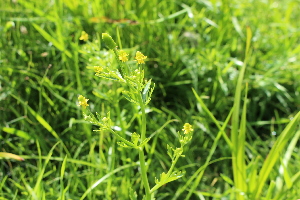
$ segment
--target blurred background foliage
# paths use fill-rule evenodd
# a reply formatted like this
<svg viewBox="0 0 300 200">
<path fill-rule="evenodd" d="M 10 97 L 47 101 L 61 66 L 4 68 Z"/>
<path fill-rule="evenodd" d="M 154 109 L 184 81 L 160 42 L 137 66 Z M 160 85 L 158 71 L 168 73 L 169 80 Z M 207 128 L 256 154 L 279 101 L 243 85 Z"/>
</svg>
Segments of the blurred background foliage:
<svg viewBox="0 0 300 200">
<path fill-rule="evenodd" d="M 56 198 L 61 186 L 59 180 L 61 164 L 66 155 L 72 159 L 66 167 L 69 172 L 65 176 L 66 197 L 70 199 L 78 199 L 94 181 L 115 169 L 137 160 L 137 155 L 117 146 L 115 139 L 104 133 L 92 132 L 95 128 L 83 121 L 80 109 L 76 105 L 77 95 L 82 94 L 88 98 L 92 110 L 104 114 L 110 111 L 116 127 L 126 127 L 127 132 L 133 132 L 137 124 L 134 120 L 138 112 L 121 95 L 122 88 L 118 88 L 109 81 L 97 78 L 86 66 L 105 65 L 115 65 L 112 55 L 101 41 L 100 34 L 107 31 L 115 40 L 120 48 L 129 53 L 132 59 L 137 49 L 148 57 L 145 69 L 147 79 L 151 78 L 156 85 L 149 108 L 148 129 L 149 134 L 157 132 L 148 150 L 151 163 L 149 175 L 152 179 L 168 166 L 170 162 L 166 153 L 166 143 L 176 144 L 175 135 L 186 121 L 194 125 L 195 133 L 185 158 L 177 165 L 188 172 L 185 177 L 164 187 L 159 199 L 170 199 L 177 187 L 185 183 L 189 177 L 202 165 L 210 147 L 215 138 L 217 129 L 203 111 L 190 89 L 194 88 L 204 101 L 209 109 L 219 121 L 224 121 L 233 104 L 233 99 L 239 70 L 243 64 L 245 53 L 246 27 L 250 27 L 253 34 L 250 60 L 247 66 L 244 82 L 249 84 L 247 122 L 247 137 L 249 152 L 256 148 L 257 155 L 265 156 L 277 136 L 300 107 L 300 60 L 299 0 L 276 1 L 272 0 L 244 0 L 240 1 L 218 0 L 153 1 L 95 0 L 52 0 L 46 1 L 26 0 L 2 0 L 0 11 L 0 119 L 1 132 L 0 150 L 24 156 L 26 162 L 18 163 L 1 160 L 1 192 L 6 199 L 29 196 L 30 188 L 36 191 L 45 191 L 38 194 L 47 199 Z M 137 192 L 142 189 L 138 187 L 140 180 L 136 172 L 128 169 L 107 180 L 106 185 L 100 186 L 87 197 L 91 199 L 99 198 L 114 199 L 127 194 L 126 184 L 131 185 Z M 219 176 L 221 172 L 231 178 L 230 159 L 212 164 L 208 169 L 198 189 L 209 194 L 225 194 L 231 186 Z M 214 159 L 230 156 L 230 148 L 220 139 L 218 148 L 214 155 Z M 51 161 L 46 166 L 43 163 L 50 150 L 57 142 L 61 142 L 52 150 Z M 79 40 L 82 30 L 89 34 L 88 42 Z M 170 122 L 164 129 L 160 128 L 172 118 L 178 122 Z M 43 184 L 37 185 L 36 180 L 43 176 Z M 157 151 L 152 151 L 150 147 L 156 147 Z"/>
</svg>

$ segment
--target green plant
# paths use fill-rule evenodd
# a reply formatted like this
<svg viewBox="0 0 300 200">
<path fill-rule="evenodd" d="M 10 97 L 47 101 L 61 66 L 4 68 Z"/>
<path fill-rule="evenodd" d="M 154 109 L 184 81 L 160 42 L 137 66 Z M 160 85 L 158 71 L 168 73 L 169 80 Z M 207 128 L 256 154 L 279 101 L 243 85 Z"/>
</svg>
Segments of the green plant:
<svg viewBox="0 0 300 200">
<path fill-rule="evenodd" d="M 131 140 L 127 139 L 125 134 L 121 131 L 117 131 L 113 129 L 113 123 L 110 117 L 110 111 L 104 118 L 96 112 L 96 117 L 89 109 L 88 99 L 81 95 L 78 98 L 78 105 L 82 107 L 84 119 L 90 123 L 100 127 L 97 131 L 110 133 L 118 139 L 118 145 L 124 148 L 133 149 L 137 151 L 139 155 L 140 174 L 145 192 L 144 200 L 154 199 L 155 193 L 160 187 L 183 176 L 184 172 L 175 170 L 175 165 L 180 157 L 183 157 L 183 148 L 192 138 L 191 132 L 193 131 L 192 127 L 189 123 L 185 123 L 183 127 L 183 134 L 178 133 L 180 147 L 174 148 L 168 144 L 167 147 L 167 153 L 171 159 L 171 165 L 167 173 L 161 173 L 159 178 L 155 178 L 155 184 L 151 189 L 150 187 L 147 174 L 148 168 L 147 160 L 145 156 L 145 147 L 153 136 L 149 135 L 147 132 L 146 107 L 151 99 L 151 95 L 154 89 L 154 84 L 152 84 L 151 79 L 147 81 L 144 76 L 144 71 L 140 65 L 145 63 L 146 56 L 137 50 L 135 58 L 137 62 L 136 68 L 128 64 L 127 65 L 128 55 L 124 50 L 118 50 L 115 42 L 108 33 L 103 33 L 102 38 L 108 48 L 112 50 L 118 62 L 117 68 L 112 65 L 106 66 L 95 66 L 94 69 L 96 76 L 118 82 L 123 89 L 122 93 L 125 98 L 134 105 L 132 108 L 136 106 L 139 108 L 135 111 L 138 112 L 137 119 L 139 126 L 139 130 L 130 134 Z M 82 32 L 81 39 L 86 39 L 87 37 L 86 33 Z M 131 194 L 131 198 L 136 198 L 135 194 Z M 82 198 L 87 194 L 86 192 Z"/>
<path fill-rule="evenodd" d="M 233 176 L 232 157 L 234 149 L 245 149 L 238 155 L 245 160 L 247 189 L 244 196 L 252 200 L 258 186 L 258 177 L 268 173 L 266 181 L 260 183 L 261 199 L 298 199 L 300 195 L 299 168 L 300 163 L 299 146 L 299 132 L 284 129 L 299 110 L 300 101 L 299 16 L 300 5 L 298 0 L 275 1 L 230 1 L 226 0 L 208 1 L 181 0 L 175 1 L 112 1 L 96 0 L 90 1 L 66 0 L 62 1 L 56 0 L 47 2 L 34 0 L 2 0 L 0 11 L 0 131 L 0 151 L 19 155 L 26 160 L 21 163 L 11 159 L 0 159 L 0 199 L 80 199 L 85 192 L 88 200 L 101 199 L 110 200 L 127 198 L 134 193 L 127 190 L 130 185 L 139 196 L 144 193 L 139 174 L 138 151 L 120 147 L 117 143 L 118 139 L 106 131 L 93 133 L 93 125 L 83 120 L 81 108 L 74 104 L 79 93 L 89 98 L 90 110 L 104 116 L 109 111 L 115 131 L 130 139 L 130 133 L 139 131 L 139 107 L 127 101 L 121 91 L 128 90 L 117 82 L 94 76 L 93 70 L 83 70 L 85 65 L 116 66 L 118 61 L 112 52 L 104 49 L 99 34 L 105 30 L 115 38 L 122 38 L 122 44 L 116 39 L 116 44 L 133 58 L 137 49 L 148 56 L 145 73 L 156 85 L 146 111 L 147 119 L 147 135 L 153 136 L 144 148 L 149 177 L 158 177 L 162 170 L 166 172 L 172 164 L 166 151 L 166 144 L 177 144 L 177 131 L 184 122 L 192 122 L 195 132 L 192 141 L 185 146 L 185 159 L 179 159 L 176 165 L 177 171 L 186 170 L 185 176 L 160 188 L 155 197 L 160 200 L 179 199 L 236 199 L 240 186 Z M 253 33 L 251 41 L 251 52 L 243 78 L 240 109 L 234 108 L 236 86 L 245 58 L 246 26 L 250 26 Z M 242 123 L 242 110 L 246 95 L 245 82 L 248 82 L 246 127 L 240 123 L 233 133 L 237 134 L 245 129 L 245 140 L 238 141 L 239 147 L 232 147 L 231 137 L 244 138 L 231 135 L 233 109 L 240 112 L 238 117 Z M 88 40 L 79 41 L 82 29 L 89 33 Z M 155 185 L 155 178 L 149 178 L 149 185 Z M 269 152 L 275 144 L 274 152 Z M 125 62 L 131 65 L 133 61 Z"/>
</svg>

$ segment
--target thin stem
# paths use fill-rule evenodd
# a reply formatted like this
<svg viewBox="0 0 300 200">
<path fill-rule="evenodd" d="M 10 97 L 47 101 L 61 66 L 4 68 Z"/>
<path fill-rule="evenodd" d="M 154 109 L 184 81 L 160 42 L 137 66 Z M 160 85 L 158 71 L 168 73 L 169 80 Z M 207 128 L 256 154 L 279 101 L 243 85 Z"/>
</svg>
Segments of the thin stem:
<svg viewBox="0 0 300 200">
<path fill-rule="evenodd" d="M 141 130 L 141 141 L 144 141 L 146 138 L 146 119 L 145 106 L 142 99 L 141 94 L 139 94 L 139 99 L 142 115 L 141 119 L 142 117 Z"/>
<path fill-rule="evenodd" d="M 171 175 L 176 164 L 181 155 L 182 154 L 175 156 L 175 157 L 174 161 L 172 158 L 172 164 L 168 172 L 167 173 L 167 177 L 171 177 L 169 176 Z M 157 184 L 150 190 L 151 194 L 155 191 L 161 187 L 161 186 L 167 184 L 165 182 Z"/>
<path fill-rule="evenodd" d="M 129 68 L 128 66 L 124 67 L 123 63 L 120 61 L 118 55 L 119 57 L 117 48 L 114 48 L 113 51 L 115 55 L 116 59 L 119 64 L 120 65 L 123 77 L 124 79 L 124 77 L 130 75 L 128 74 Z"/>
<path fill-rule="evenodd" d="M 144 147 L 140 147 L 139 150 L 139 158 L 141 170 L 141 174 L 144 187 L 145 187 L 145 191 L 146 195 L 145 196 L 145 200 L 150 200 L 151 198 L 150 188 L 147 175 L 147 169 L 145 159 L 144 151 Z M 145 106 L 142 99 L 140 92 L 139 94 L 139 102 L 141 109 L 142 114 L 141 119 L 142 117 L 141 124 L 141 141 L 143 142 L 146 138 L 146 119 Z"/>
<path fill-rule="evenodd" d="M 147 168 L 146 168 L 144 152 L 143 147 L 140 147 L 139 150 L 139 156 L 141 171 L 141 173 L 143 184 L 145 188 L 145 200 L 151 200 L 150 186 L 149 185 L 147 174 Z"/>
<path fill-rule="evenodd" d="M 177 162 L 181 155 L 181 154 L 177 156 L 176 156 L 174 160 L 172 160 L 172 164 L 167 174 L 168 176 L 169 177 L 173 171 L 174 168 Z"/>
<path fill-rule="evenodd" d="M 125 139 L 116 132 L 115 132 L 111 129 L 107 129 L 119 139 L 123 142 L 130 147 L 135 148 L 137 148 L 137 146 Z"/>
</svg>

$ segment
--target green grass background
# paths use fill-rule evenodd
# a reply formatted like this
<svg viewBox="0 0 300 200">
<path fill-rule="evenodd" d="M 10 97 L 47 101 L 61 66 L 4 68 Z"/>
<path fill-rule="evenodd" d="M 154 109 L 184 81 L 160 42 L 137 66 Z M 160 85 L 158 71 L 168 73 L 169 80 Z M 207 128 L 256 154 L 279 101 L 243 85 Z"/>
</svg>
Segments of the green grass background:
<svg viewBox="0 0 300 200">
<path fill-rule="evenodd" d="M 137 49 L 149 57 L 145 65 L 146 77 L 156 83 L 148 113 L 148 135 L 155 133 L 147 148 L 150 184 L 154 185 L 154 177 L 167 170 L 170 163 L 166 150 L 166 144 L 178 145 L 176 135 L 186 121 L 194 126 L 193 140 L 186 149 L 186 157 L 179 159 L 177 169 L 187 171 L 184 177 L 161 188 L 155 198 L 160 199 L 300 199 L 299 168 L 299 123 L 300 93 L 300 1 L 251 0 L 172 1 L 154 1 L 52 0 L 47 1 L 27 0 L 1 0 L 0 8 L 0 151 L 21 155 L 26 161 L 0 160 L 0 199 L 79 199 L 86 195 L 85 199 L 129 199 L 132 187 L 142 199 L 143 190 L 138 165 L 138 156 L 136 152 L 119 147 L 115 138 L 106 133 L 94 132 L 96 128 L 85 122 L 76 101 L 79 93 L 87 97 L 92 111 L 104 114 L 110 111 L 115 126 L 122 127 L 129 132 L 134 132 L 138 124 L 135 120 L 138 113 L 121 95 L 122 89 L 108 81 L 95 77 L 93 71 L 85 67 L 90 66 L 115 64 L 114 58 L 101 41 L 101 33 L 109 33 L 121 48 L 129 52 L 132 59 Z M 258 188 L 261 170 L 268 175 L 259 193 Z M 85 42 L 78 40 L 83 30 L 89 34 L 89 40 Z M 251 44 L 247 52 L 247 29 L 252 31 Z M 237 155 L 240 167 L 234 165 L 232 161 L 233 155 Z M 240 181 L 232 177 L 240 172 Z M 270 166 L 269 173 L 263 170 L 266 165 Z M 245 101 L 248 106 L 243 108 Z M 246 82 L 248 85 L 246 97 Z M 233 118 L 228 114 L 233 112 Z"/>
</svg>

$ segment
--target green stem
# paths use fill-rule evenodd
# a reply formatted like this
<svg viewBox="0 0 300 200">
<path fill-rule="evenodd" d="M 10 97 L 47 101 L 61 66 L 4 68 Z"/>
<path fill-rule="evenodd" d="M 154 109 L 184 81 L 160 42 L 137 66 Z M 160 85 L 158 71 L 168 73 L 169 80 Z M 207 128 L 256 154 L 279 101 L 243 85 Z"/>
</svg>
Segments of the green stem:
<svg viewBox="0 0 300 200">
<path fill-rule="evenodd" d="M 172 164 L 168 172 L 167 173 L 167 177 L 171 177 L 169 176 L 171 175 L 176 164 L 181 155 L 181 154 L 177 156 L 176 156 L 174 160 L 172 160 Z M 150 190 L 150 192 L 151 194 L 162 186 L 166 184 L 165 182 L 157 184 Z"/>
<path fill-rule="evenodd" d="M 147 169 L 145 159 L 144 150 L 144 146 L 139 148 L 139 158 L 141 170 L 141 174 L 143 183 L 145 190 L 145 200 L 151 200 L 150 186 L 149 185 L 147 174 Z M 140 92 L 139 94 L 139 102 L 141 109 L 142 114 L 141 119 L 142 117 L 141 124 L 141 141 L 144 141 L 146 138 L 146 119 L 145 106 L 142 99 Z"/>
<path fill-rule="evenodd" d="M 177 156 L 176 156 L 174 160 L 172 160 L 172 164 L 167 174 L 168 176 L 169 177 L 173 171 L 174 168 L 177 162 L 181 155 L 181 154 Z"/>
<path fill-rule="evenodd" d="M 145 200 L 151 200 L 151 197 L 150 188 L 147 175 L 147 170 L 145 160 L 144 152 L 143 147 L 140 147 L 139 150 L 139 158 L 141 170 L 141 174 L 143 183 L 145 190 Z"/>
<path fill-rule="evenodd" d="M 144 141 L 146 138 L 146 119 L 145 106 L 142 99 L 141 94 L 139 94 L 139 100 L 142 114 L 141 131 L 141 141 Z"/>
<path fill-rule="evenodd" d="M 114 48 L 113 51 L 115 55 L 117 62 L 118 62 L 121 69 L 122 75 L 124 79 L 126 75 L 127 77 L 129 74 L 129 70 L 128 66 L 124 67 L 123 63 L 119 60 L 118 53 L 118 52 L 117 48 Z"/>
<path fill-rule="evenodd" d="M 130 147 L 135 148 L 137 148 L 137 146 L 130 142 L 125 139 L 116 132 L 115 132 L 111 129 L 108 130 L 113 134 L 119 139 L 123 142 Z"/>
</svg>

